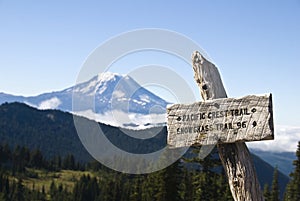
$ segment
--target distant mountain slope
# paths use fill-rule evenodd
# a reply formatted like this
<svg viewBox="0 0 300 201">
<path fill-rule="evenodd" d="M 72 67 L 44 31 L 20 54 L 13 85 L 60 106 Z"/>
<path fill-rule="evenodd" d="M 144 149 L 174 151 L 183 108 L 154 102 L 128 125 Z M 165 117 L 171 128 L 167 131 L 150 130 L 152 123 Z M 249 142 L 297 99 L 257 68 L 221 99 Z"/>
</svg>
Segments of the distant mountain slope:
<svg viewBox="0 0 300 201">
<path fill-rule="evenodd" d="M 7 94 L 0 92 L 0 104 L 7 102 L 25 102 L 26 98 L 22 96 L 16 96 L 8 94 Z"/>
<path fill-rule="evenodd" d="M 273 178 L 272 178 L 274 171 L 274 167 L 273 167 L 262 159 L 256 155 L 252 153 L 251 155 L 252 155 L 253 160 L 257 174 L 262 189 L 264 186 L 264 184 L 268 183 L 270 188 L 272 183 Z M 279 191 L 280 189 L 280 193 L 281 199 L 282 199 L 284 195 L 285 189 L 286 186 L 289 181 L 289 178 L 279 170 L 278 179 L 280 186 Z"/>
<path fill-rule="evenodd" d="M 39 148 L 46 157 L 51 157 L 59 154 L 63 156 L 69 153 L 73 154 L 77 160 L 86 162 L 91 160 L 92 158 L 82 145 L 78 137 L 73 122 L 72 114 L 56 110 L 38 110 L 24 104 L 18 103 L 7 103 L 0 106 L 0 142 L 10 144 L 11 146 L 18 145 L 25 145 L 31 148 Z M 102 124 L 99 124 L 106 135 L 111 141 L 123 150 L 134 153 L 138 150 L 139 153 L 148 153 L 160 149 L 165 146 L 166 142 L 167 131 L 165 127 L 161 128 L 161 131 L 154 137 L 150 139 L 140 140 L 125 135 L 117 128 Z M 274 168 L 262 160 L 253 154 L 255 166 L 262 186 L 266 182 L 271 184 Z M 280 172 L 279 178 L 280 187 L 282 193 L 289 178 Z M 152 128 L 152 129 L 133 131 L 129 131 L 139 135 L 146 135 L 149 133 L 155 132 L 157 128 Z"/>
<path fill-rule="evenodd" d="M 293 161 L 296 160 L 296 156 L 295 153 L 289 152 L 277 152 L 263 151 L 256 149 L 250 149 L 252 153 L 253 153 L 261 158 L 265 161 L 267 162 L 274 167 L 277 166 L 280 171 L 288 176 L 294 170 Z"/>
<path fill-rule="evenodd" d="M 154 94 L 141 86 L 134 80 L 130 76 L 107 72 L 98 75 L 85 82 L 76 85 L 61 91 L 46 93 L 37 96 L 29 97 L 16 96 L 0 93 L 0 104 L 7 102 L 20 102 L 28 104 L 39 109 L 58 109 L 75 113 L 103 123 L 119 127 L 140 128 L 145 128 L 158 125 L 165 122 L 165 110 L 168 103 L 164 100 Z M 153 114 L 156 118 L 151 118 Z"/>
</svg>

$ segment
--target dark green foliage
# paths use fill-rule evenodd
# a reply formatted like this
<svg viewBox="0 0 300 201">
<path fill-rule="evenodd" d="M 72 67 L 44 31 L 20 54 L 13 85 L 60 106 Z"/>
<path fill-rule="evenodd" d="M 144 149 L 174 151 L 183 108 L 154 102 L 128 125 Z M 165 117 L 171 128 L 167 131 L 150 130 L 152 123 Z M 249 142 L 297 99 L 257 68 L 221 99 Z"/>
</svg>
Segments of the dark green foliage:
<svg viewBox="0 0 300 201">
<path fill-rule="evenodd" d="M 56 201 L 72 201 L 72 194 L 67 191 L 64 188 L 62 184 L 60 184 L 57 186 L 53 180 L 52 183 L 51 183 L 49 192 L 51 200 Z"/>
<path fill-rule="evenodd" d="M 273 178 L 272 186 L 271 187 L 270 197 L 270 201 L 278 201 L 280 200 L 279 195 L 279 191 L 278 176 L 278 171 L 277 166 L 274 171 Z"/>
<path fill-rule="evenodd" d="M 74 156 L 72 154 L 68 154 L 64 159 L 62 164 L 62 168 L 65 169 L 74 170 L 76 169 L 75 160 Z"/>
<path fill-rule="evenodd" d="M 45 201 L 46 199 L 46 195 L 34 189 L 35 188 L 29 189 L 25 188 L 22 182 L 22 179 L 18 179 L 17 181 L 9 181 L 8 176 L 6 176 L 2 171 L 0 174 L 0 201 L 30 201 L 34 200 Z"/>
<path fill-rule="evenodd" d="M 73 200 L 76 201 L 86 201 L 90 200 L 92 201 L 98 199 L 99 194 L 99 190 L 98 181 L 97 182 L 96 178 L 91 178 L 89 175 L 85 176 L 84 174 L 76 184 L 73 191 Z"/>
<path fill-rule="evenodd" d="M 191 181 L 189 181 L 185 182 L 189 187 L 185 189 L 189 189 L 190 188 L 194 190 L 188 194 L 187 193 L 183 200 L 200 200 L 198 201 L 205 200 L 209 201 L 218 200 L 232 200 L 231 194 L 225 174 L 220 161 L 217 154 L 217 149 L 214 149 L 208 156 L 201 160 L 197 157 L 201 148 L 202 147 L 194 147 L 193 152 L 196 156 L 191 159 L 186 159 L 189 163 L 193 163 L 200 164 L 199 170 L 197 172 L 196 170 L 192 171 Z M 193 184 L 189 185 L 190 182 Z M 189 195 L 192 194 L 192 196 Z"/>
<path fill-rule="evenodd" d="M 265 201 L 270 201 L 270 195 L 271 197 L 270 192 L 269 186 L 270 185 L 266 184 L 265 183 L 263 191 L 263 195 L 265 199 Z"/>
<path fill-rule="evenodd" d="M 11 154 L 9 145 L 6 143 L 5 145 L 0 147 L 0 164 L 5 164 L 10 158 Z"/>
<path fill-rule="evenodd" d="M 30 176 L 31 172 L 28 172 L 27 168 L 43 169 L 51 171 L 52 170 L 58 170 L 63 169 L 76 170 L 81 169 L 82 165 L 77 162 L 72 154 L 68 154 L 61 163 L 61 157 L 59 156 L 53 158 L 47 161 L 40 150 L 38 149 L 31 151 L 26 147 L 17 146 L 12 152 L 7 144 L 3 145 L 0 144 L 0 150 L 5 150 L 5 160 L 3 156 L 3 158 L 0 162 L 0 167 L 6 168 L 8 167 L 12 170 L 12 174 L 15 175 L 15 173 L 23 173 L 33 178 L 36 176 L 32 175 Z"/>
<path fill-rule="evenodd" d="M 13 172 L 23 172 L 25 171 L 25 167 L 27 164 L 30 158 L 30 154 L 28 149 L 25 147 L 16 146 L 15 150 L 13 151 L 11 156 L 9 157 L 11 158 L 13 167 L 12 168 Z"/>
<path fill-rule="evenodd" d="M 287 186 L 284 199 L 286 201 L 299 201 L 300 199 L 300 140 L 298 143 L 298 147 L 296 153 L 296 159 L 293 163 L 294 167 L 294 171 L 290 174 L 291 180 Z"/>
<path fill-rule="evenodd" d="M 46 164 L 44 160 L 43 156 L 40 150 L 39 149 L 35 149 L 30 155 L 30 167 L 37 168 L 41 168 L 45 166 Z"/>
</svg>

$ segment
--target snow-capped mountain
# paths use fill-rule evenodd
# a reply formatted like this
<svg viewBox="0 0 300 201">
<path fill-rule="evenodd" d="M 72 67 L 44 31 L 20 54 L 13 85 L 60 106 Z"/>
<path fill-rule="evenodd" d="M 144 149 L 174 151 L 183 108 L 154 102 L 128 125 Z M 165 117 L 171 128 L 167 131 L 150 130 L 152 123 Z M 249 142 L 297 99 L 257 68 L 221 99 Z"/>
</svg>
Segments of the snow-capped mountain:
<svg viewBox="0 0 300 201">
<path fill-rule="evenodd" d="M 108 111 L 115 110 L 132 113 L 148 114 L 151 113 L 151 109 L 156 106 L 157 110 L 153 113 L 164 113 L 167 102 L 152 93 L 139 85 L 139 84 L 130 77 L 126 75 L 122 75 L 106 72 L 108 73 L 102 73 L 88 81 L 78 85 L 72 88 L 73 93 L 73 97 L 80 100 L 76 101 L 81 101 L 80 97 L 88 98 L 92 97 L 95 104 L 95 113 L 104 113 Z M 80 111 L 86 108 L 81 109 L 80 107 Z M 86 100 L 82 100 L 84 102 Z"/>
<path fill-rule="evenodd" d="M 41 109 L 59 109 L 65 111 L 72 112 L 110 125 L 129 128 L 144 128 L 163 124 L 165 121 L 165 109 L 168 103 L 167 102 L 141 86 L 133 79 L 130 76 L 107 72 L 100 74 L 85 82 L 76 85 L 61 91 L 53 92 L 30 97 L 16 96 L 0 93 L 0 104 L 7 102 L 22 102 Z"/>
</svg>

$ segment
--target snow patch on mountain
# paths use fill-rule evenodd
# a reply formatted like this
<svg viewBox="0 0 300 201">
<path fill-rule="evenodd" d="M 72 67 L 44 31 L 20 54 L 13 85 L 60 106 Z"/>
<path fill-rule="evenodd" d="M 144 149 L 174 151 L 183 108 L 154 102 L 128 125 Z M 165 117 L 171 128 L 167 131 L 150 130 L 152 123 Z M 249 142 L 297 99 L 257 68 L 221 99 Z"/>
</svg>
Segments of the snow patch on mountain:
<svg viewBox="0 0 300 201">
<path fill-rule="evenodd" d="M 114 91 L 113 96 L 113 98 L 123 98 L 125 95 L 125 93 L 119 90 L 118 91 Z"/>
<path fill-rule="evenodd" d="M 139 96 L 141 100 L 147 103 L 151 102 L 150 101 L 150 100 L 149 96 L 145 95 L 141 95 Z"/>
</svg>

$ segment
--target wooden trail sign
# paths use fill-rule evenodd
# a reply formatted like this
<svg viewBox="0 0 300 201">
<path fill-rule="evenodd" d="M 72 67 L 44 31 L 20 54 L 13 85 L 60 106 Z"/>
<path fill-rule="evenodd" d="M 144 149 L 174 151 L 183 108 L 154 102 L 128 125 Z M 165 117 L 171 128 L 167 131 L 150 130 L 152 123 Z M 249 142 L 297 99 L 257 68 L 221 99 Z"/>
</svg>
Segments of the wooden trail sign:
<svg viewBox="0 0 300 201">
<path fill-rule="evenodd" d="M 272 99 L 271 93 L 267 95 L 259 96 L 252 95 L 237 99 L 228 98 L 209 100 L 203 102 L 199 102 L 187 105 L 183 104 L 175 104 L 167 108 L 168 120 L 168 144 L 172 147 L 180 147 L 189 146 L 197 144 L 202 145 L 208 145 L 220 143 L 231 143 L 241 141 L 248 141 L 269 140 L 274 139 Z"/>
<path fill-rule="evenodd" d="M 232 195 L 235 201 L 263 201 L 264 199 L 250 154 L 250 153 L 245 143 L 240 141 L 233 143 L 218 143 L 217 145 L 220 158 L 227 176 Z M 197 51 L 195 51 L 192 56 L 192 60 L 195 80 L 199 87 L 202 97 L 204 101 L 223 98 L 228 98 L 218 70 L 215 65 L 207 60 Z M 264 121 L 262 118 L 255 119 L 253 114 L 251 118 L 248 117 L 249 125 L 246 122 L 246 126 L 244 129 L 250 129 L 251 125 L 255 127 L 262 127 L 269 126 L 271 133 L 267 132 L 266 139 L 273 138 L 273 130 L 272 107 L 271 95 L 265 97 L 269 97 L 269 101 L 262 101 L 269 104 L 268 106 L 269 110 L 267 113 L 271 115 L 266 115 L 266 112 L 262 112 L 259 114 L 265 114 L 266 119 L 265 121 L 270 123 L 259 123 Z M 168 135 L 168 143 L 174 142 L 173 146 L 186 146 L 186 143 L 192 143 L 193 141 L 179 139 L 179 143 L 172 141 L 172 137 Z M 241 115 L 236 115 L 232 118 L 233 124 L 236 118 L 242 118 L 239 122 L 243 122 L 243 118 L 250 112 L 257 113 L 247 109 L 244 113 L 240 112 Z M 176 135 L 177 133 L 177 127 L 172 126 L 173 122 L 174 121 L 168 122 L 168 130 L 173 130 L 169 128 L 176 128 Z M 241 132 L 237 131 L 237 135 L 243 133 L 249 134 L 252 132 Z M 194 114 L 200 108 L 195 108 Z M 178 117 L 183 118 L 183 116 L 177 115 L 176 122 Z M 208 113 L 203 116 L 208 118 Z M 254 120 L 258 124 L 255 126 Z M 192 139 L 202 139 L 200 137 Z M 216 112 L 214 116 L 218 116 Z M 243 109 L 241 108 L 233 108 L 236 109 Z M 258 134 L 258 131 L 253 133 Z M 258 105 L 252 108 L 252 109 L 257 107 Z M 226 123 L 226 119 L 225 121 L 221 123 Z M 264 131 L 265 127 L 261 130 Z M 185 114 L 179 113 L 183 115 Z M 243 127 L 242 123 L 241 127 Z"/>
</svg>

